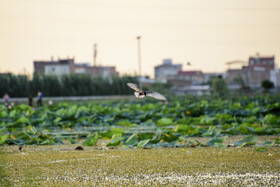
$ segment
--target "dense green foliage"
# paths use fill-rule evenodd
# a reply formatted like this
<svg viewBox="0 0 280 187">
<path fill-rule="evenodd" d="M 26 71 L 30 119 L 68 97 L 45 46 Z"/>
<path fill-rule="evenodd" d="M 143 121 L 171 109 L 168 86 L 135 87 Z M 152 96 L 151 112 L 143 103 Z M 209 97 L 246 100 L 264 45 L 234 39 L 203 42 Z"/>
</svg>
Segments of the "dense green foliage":
<svg viewBox="0 0 280 187">
<path fill-rule="evenodd" d="M 2 96 L 7 93 L 12 97 L 21 97 L 36 96 L 39 90 L 43 92 L 44 96 L 78 96 L 101 95 L 125 95 L 131 92 L 130 88 L 126 86 L 126 82 L 131 82 L 138 83 L 138 78 L 136 77 L 130 76 L 114 77 L 110 79 L 99 77 L 93 77 L 89 75 L 81 74 L 82 75 L 74 74 L 69 75 L 57 76 L 43 75 L 39 76 L 35 74 L 32 79 L 25 75 L 18 75 L 6 74 L 0 76 L 0 95 Z"/>
<path fill-rule="evenodd" d="M 214 93 L 215 94 L 221 97 L 223 97 L 227 95 L 228 95 L 229 92 L 228 91 L 227 85 L 224 79 L 220 77 L 216 77 L 218 78 L 214 78 L 211 83 L 211 87 Z"/>
<path fill-rule="evenodd" d="M 7 108 L 4 106 L 0 106 L 0 121 L 1 133 L 0 144 L 48 144 L 61 143 L 57 136 L 64 138 L 69 138 L 70 142 L 75 142 L 75 138 L 87 138 L 84 145 L 95 145 L 99 137 L 111 140 L 108 146 L 114 146 L 119 145 L 143 147 L 147 144 L 154 144 L 161 145 L 166 142 L 173 143 L 185 141 L 186 137 L 198 136 L 214 138 L 207 145 L 223 146 L 224 137 L 234 135 L 252 135 L 252 137 L 235 145 L 249 145 L 254 144 L 256 140 L 253 135 L 280 135 L 280 97 L 269 97 L 247 97 L 233 98 L 225 100 L 211 97 L 207 98 L 189 97 L 172 98 L 168 104 L 156 100 L 148 99 L 133 101 L 117 101 L 90 103 L 87 105 L 71 105 L 64 103 L 54 106 L 39 107 L 34 109 L 26 105 L 19 105 L 12 108 Z M 199 145 L 199 142 L 190 142 L 190 145 Z"/>
<path fill-rule="evenodd" d="M 269 80 L 263 80 L 261 83 L 262 88 L 266 90 L 268 90 L 274 88 L 274 83 Z"/>
</svg>

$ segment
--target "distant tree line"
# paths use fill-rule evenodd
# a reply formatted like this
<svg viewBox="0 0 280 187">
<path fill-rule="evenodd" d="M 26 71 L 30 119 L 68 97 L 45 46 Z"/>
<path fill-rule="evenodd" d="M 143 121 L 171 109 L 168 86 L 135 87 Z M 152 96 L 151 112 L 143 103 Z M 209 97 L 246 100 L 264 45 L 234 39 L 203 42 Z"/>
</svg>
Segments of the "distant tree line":
<svg viewBox="0 0 280 187">
<path fill-rule="evenodd" d="M 36 96 L 38 91 L 40 91 L 46 96 L 80 96 L 103 95 L 122 95 L 131 94 L 131 89 L 125 84 L 128 82 L 132 82 L 138 84 L 138 78 L 135 76 L 118 76 L 110 78 L 94 77 L 84 74 L 80 75 L 74 74 L 58 76 L 50 75 L 40 75 L 34 74 L 32 79 L 25 75 L 14 75 L 9 73 L 7 74 L 0 74 L 0 95 L 3 96 L 6 92 L 12 97 L 21 97 Z"/>
</svg>

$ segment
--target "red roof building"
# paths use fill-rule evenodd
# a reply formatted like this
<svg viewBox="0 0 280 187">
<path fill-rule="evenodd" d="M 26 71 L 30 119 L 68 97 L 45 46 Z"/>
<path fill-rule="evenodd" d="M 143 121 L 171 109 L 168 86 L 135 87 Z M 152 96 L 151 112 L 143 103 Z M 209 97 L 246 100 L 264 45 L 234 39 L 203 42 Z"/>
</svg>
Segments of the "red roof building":
<svg viewBox="0 0 280 187">
<path fill-rule="evenodd" d="M 183 80 L 189 81 L 193 84 L 198 84 L 203 83 L 204 80 L 204 76 L 202 71 L 179 71 L 178 74 L 178 79 Z"/>
<path fill-rule="evenodd" d="M 243 66 L 242 69 L 229 69 L 226 74 L 226 80 L 228 84 L 233 84 L 236 77 L 241 77 L 245 85 L 252 88 L 261 87 L 261 82 L 264 80 L 269 80 L 274 83 L 275 86 L 280 86 L 279 79 L 279 73 L 275 60 L 274 56 L 268 57 L 261 57 L 258 55 L 254 56 L 256 57 L 249 57 L 248 64 L 248 66 Z"/>
<path fill-rule="evenodd" d="M 263 80 L 269 80 L 273 82 L 275 86 L 279 86 L 278 77 L 278 70 L 274 60 L 274 56 L 272 57 L 261 57 L 257 56 L 255 57 L 250 57 L 249 60 L 249 64 L 247 68 L 245 69 L 247 73 L 248 81 L 250 87 L 260 87 Z"/>
</svg>

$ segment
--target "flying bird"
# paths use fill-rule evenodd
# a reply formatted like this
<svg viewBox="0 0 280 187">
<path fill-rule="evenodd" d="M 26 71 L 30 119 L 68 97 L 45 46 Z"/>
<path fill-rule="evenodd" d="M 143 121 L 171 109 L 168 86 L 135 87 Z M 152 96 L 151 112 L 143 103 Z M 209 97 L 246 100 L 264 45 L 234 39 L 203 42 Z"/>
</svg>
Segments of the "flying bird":
<svg viewBox="0 0 280 187">
<path fill-rule="evenodd" d="M 127 87 L 128 86 L 134 90 L 135 90 L 134 95 L 138 98 L 144 98 L 145 96 L 149 96 L 159 100 L 166 100 L 167 102 L 167 99 L 161 94 L 157 92 L 153 91 L 144 91 L 138 87 L 138 85 L 131 83 L 127 83 Z"/>
</svg>

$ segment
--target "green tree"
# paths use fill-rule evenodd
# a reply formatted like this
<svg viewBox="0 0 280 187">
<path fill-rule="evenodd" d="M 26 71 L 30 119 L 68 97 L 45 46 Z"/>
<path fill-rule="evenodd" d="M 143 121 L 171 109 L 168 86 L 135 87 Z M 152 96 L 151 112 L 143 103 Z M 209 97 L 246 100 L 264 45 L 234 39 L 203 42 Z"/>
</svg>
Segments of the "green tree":
<svg viewBox="0 0 280 187">
<path fill-rule="evenodd" d="M 234 80 L 232 81 L 240 86 L 240 89 L 238 93 L 238 94 L 242 93 L 240 94 L 249 94 L 247 93 L 251 94 L 250 91 L 250 89 L 247 85 L 243 78 L 239 75 L 237 76 L 233 79 Z"/>
<path fill-rule="evenodd" d="M 108 78 L 98 77 L 94 77 L 88 74 L 74 74 L 58 76 L 56 75 L 41 75 L 34 73 L 34 74 L 32 79 L 26 75 L 14 75 L 10 73 L 0 74 L 0 95 L 3 96 L 6 92 L 12 97 L 26 97 L 31 96 L 35 97 L 39 90 L 46 96 L 79 96 L 102 95 L 122 95 L 131 94 L 131 89 L 125 84 L 129 82 L 138 84 L 138 80 L 137 76 L 116 76 Z"/>
<path fill-rule="evenodd" d="M 261 83 L 262 88 L 266 91 L 268 91 L 273 88 L 274 88 L 274 83 L 269 80 L 263 80 Z"/>
<path fill-rule="evenodd" d="M 224 79 L 220 77 L 216 77 L 218 78 L 214 78 L 212 81 L 211 86 L 214 93 L 215 94 L 219 96 L 219 97 L 223 97 L 227 95 L 228 94 L 228 90 L 227 85 Z"/>
</svg>

